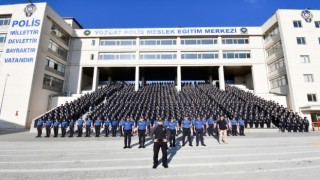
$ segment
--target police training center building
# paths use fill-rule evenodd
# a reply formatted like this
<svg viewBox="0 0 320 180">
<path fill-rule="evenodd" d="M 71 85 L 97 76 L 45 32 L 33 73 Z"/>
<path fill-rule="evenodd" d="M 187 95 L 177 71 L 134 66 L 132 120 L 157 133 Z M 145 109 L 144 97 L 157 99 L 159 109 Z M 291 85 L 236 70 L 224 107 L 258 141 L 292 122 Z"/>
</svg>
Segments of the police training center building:
<svg viewBox="0 0 320 180">
<path fill-rule="evenodd" d="M 62 18 L 46 3 L 4 5 L 0 6 L 0 79 L 0 127 L 30 127 L 33 120 L 49 110 L 66 102 L 74 100 L 84 93 L 96 90 L 100 86 L 112 81 L 135 82 L 135 90 L 148 81 L 170 81 L 175 82 L 177 91 L 181 91 L 181 82 L 188 81 L 204 81 L 208 83 L 217 84 L 222 91 L 226 84 L 231 84 L 268 100 L 272 100 L 315 121 L 320 118 L 320 52 L 320 10 L 278 10 L 260 27 L 199 27 L 116 29 L 85 29 L 73 18 Z"/>
</svg>

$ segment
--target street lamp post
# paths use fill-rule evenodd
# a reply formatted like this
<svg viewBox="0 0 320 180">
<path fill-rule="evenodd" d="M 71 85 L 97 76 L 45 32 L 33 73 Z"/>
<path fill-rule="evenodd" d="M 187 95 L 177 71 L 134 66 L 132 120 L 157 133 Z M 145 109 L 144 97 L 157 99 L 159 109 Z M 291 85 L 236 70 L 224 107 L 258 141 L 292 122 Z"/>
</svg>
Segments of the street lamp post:
<svg viewBox="0 0 320 180">
<path fill-rule="evenodd" d="M 6 74 L 6 78 L 3 92 L 1 103 L 0 112 L 0 116 L 2 111 L 3 101 L 4 97 L 6 88 L 7 80 L 10 75 L 8 74 Z"/>
</svg>

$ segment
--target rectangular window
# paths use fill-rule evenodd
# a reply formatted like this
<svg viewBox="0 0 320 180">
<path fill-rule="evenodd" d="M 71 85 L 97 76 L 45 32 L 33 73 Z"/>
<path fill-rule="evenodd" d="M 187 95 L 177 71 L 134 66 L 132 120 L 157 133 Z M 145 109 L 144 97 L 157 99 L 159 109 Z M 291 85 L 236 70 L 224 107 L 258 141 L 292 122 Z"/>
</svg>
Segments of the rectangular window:
<svg viewBox="0 0 320 180">
<path fill-rule="evenodd" d="M 91 45 L 94 46 L 95 46 L 95 40 L 92 40 Z"/>
<path fill-rule="evenodd" d="M 176 39 L 140 39 L 140 45 L 145 46 L 152 46 L 157 45 L 161 46 L 162 45 L 167 46 L 172 45 L 176 45 Z"/>
<path fill-rule="evenodd" d="M 60 92 L 61 94 L 63 87 L 63 85 L 64 81 L 59 79 L 46 74 L 44 76 L 43 85 L 43 89 L 45 89 L 53 91 Z"/>
<path fill-rule="evenodd" d="M 305 74 L 303 75 L 304 79 L 304 82 L 314 82 L 313 75 L 311 74 Z"/>
<path fill-rule="evenodd" d="M 280 40 L 278 43 L 277 41 L 277 43 L 273 45 L 269 48 L 266 50 L 267 56 L 268 57 L 280 51 L 282 51 L 282 44 Z"/>
<path fill-rule="evenodd" d="M 274 62 L 269 65 L 268 64 L 269 73 L 285 67 L 284 61 L 283 57 L 282 59 L 280 59 Z"/>
<path fill-rule="evenodd" d="M 303 63 L 307 63 L 305 64 L 310 63 L 310 59 L 308 55 L 300 55 L 300 62 Z"/>
<path fill-rule="evenodd" d="M 135 53 L 131 52 L 133 53 L 99 53 L 99 60 L 131 60 L 135 59 Z"/>
<path fill-rule="evenodd" d="M 181 59 L 218 59 L 219 57 L 219 53 L 217 52 L 182 52 L 181 55 Z"/>
<path fill-rule="evenodd" d="M 141 54 L 140 52 L 140 59 L 143 60 L 161 59 L 166 60 L 176 59 L 177 57 L 176 53 L 168 52 L 154 53 L 150 52 L 146 53 L 142 52 Z"/>
<path fill-rule="evenodd" d="M 250 51 L 223 51 L 223 58 L 226 59 L 247 59 L 251 58 L 251 56 Z"/>
<path fill-rule="evenodd" d="M 186 39 L 181 39 L 181 45 L 210 45 L 217 44 L 217 38 L 190 38 Z"/>
<path fill-rule="evenodd" d="M 317 99 L 316 94 L 307 94 L 307 98 L 309 102 L 317 102 Z"/>
<path fill-rule="evenodd" d="M 51 35 L 55 36 L 56 37 L 62 41 L 63 43 L 64 41 L 64 44 L 68 45 L 70 37 L 66 32 L 61 29 L 63 28 L 61 28 L 57 25 L 53 23 L 51 29 Z"/>
<path fill-rule="evenodd" d="M 265 41 L 267 41 L 271 39 L 273 37 L 279 34 L 279 30 L 277 25 L 276 27 L 275 27 L 269 31 L 267 31 L 269 32 L 265 34 L 264 37 Z"/>
<path fill-rule="evenodd" d="M 136 39 L 101 39 L 100 42 L 100 46 L 132 46 L 136 45 Z"/>
<path fill-rule="evenodd" d="M 64 76 L 65 70 L 66 65 L 65 67 L 65 65 L 50 57 L 47 57 L 46 60 L 46 64 L 47 68 L 48 68 L 55 71 L 60 72 L 57 74 Z"/>
<path fill-rule="evenodd" d="M 10 25 L 11 17 L 7 16 L 0 16 L 0 26 L 9 26 Z"/>
<path fill-rule="evenodd" d="M 94 54 L 91 54 L 90 56 L 90 60 L 94 60 Z"/>
<path fill-rule="evenodd" d="M 247 38 L 222 38 L 222 44 L 249 44 L 249 39 Z"/>
<path fill-rule="evenodd" d="M 320 21 L 314 21 L 315 25 L 316 28 L 320 28 Z"/>
<path fill-rule="evenodd" d="M 287 80 L 287 76 L 286 75 L 282 75 L 284 76 L 281 76 L 277 78 L 270 80 L 270 84 L 272 89 L 275 88 L 276 88 L 287 85 L 288 84 Z"/>
<path fill-rule="evenodd" d="M 0 43 L 5 43 L 6 39 L 6 34 L 0 34 Z"/>
<path fill-rule="evenodd" d="M 56 43 L 51 40 L 49 42 L 48 50 L 49 49 L 54 52 L 56 53 L 65 60 L 67 60 L 68 52 L 68 51 Z"/>
<path fill-rule="evenodd" d="M 306 44 L 305 37 L 297 37 L 297 44 L 301 45 L 305 45 Z"/>
<path fill-rule="evenodd" d="M 296 28 L 302 28 L 302 26 L 301 21 L 293 21 L 293 26 Z"/>
</svg>

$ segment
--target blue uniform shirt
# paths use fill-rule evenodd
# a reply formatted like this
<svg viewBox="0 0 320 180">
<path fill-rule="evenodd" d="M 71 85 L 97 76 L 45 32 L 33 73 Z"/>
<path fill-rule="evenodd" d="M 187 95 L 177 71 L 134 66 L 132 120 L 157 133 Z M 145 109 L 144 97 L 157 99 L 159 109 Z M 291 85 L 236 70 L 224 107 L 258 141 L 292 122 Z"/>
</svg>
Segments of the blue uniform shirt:
<svg viewBox="0 0 320 180">
<path fill-rule="evenodd" d="M 191 122 L 188 120 L 183 120 L 182 122 L 183 128 L 190 128 Z"/>
<path fill-rule="evenodd" d="M 206 119 L 202 119 L 202 123 L 205 127 L 206 125 L 206 121 L 207 123 Z"/>
<path fill-rule="evenodd" d="M 98 120 L 100 119 L 96 120 L 95 120 L 94 124 L 95 122 L 95 126 L 101 126 L 102 122 L 102 120 Z"/>
<path fill-rule="evenodd" d="M 198 129 L 202 129 L 203 125 L 203 124 L 202 120 L 197 120 L 193 123 L 195 123 L 195 128 Z"/>
<path fill-rule="evenodd" d="M 191 125 L 195 125 L 194 124 L 196 120 L 194 119 L 191 120 Z"/>
<path fill-rule="evenodd" d="M 78 120 L 78 126 L 83 126 L 84 122 L 84 120 Z"/>
<path fill-rule="evenodd" d="M 169 121 L 165 120 L 163 124 L 164 127 L 167 127 L 169 123 Z"/>
<path fill-rule="evenodd" d="M 72 121 L 70 121 L 69 124 L 69 126 L 74 126 L 74 122 Z"/>
<path fill-rule="evenodd" d="M 148 119 L 146 122 L 148 127 L 149 125 L 150 127 L 151 123 Z"/>
<path fill-rule="evenodd" d="M 104 122 L 106 127 L 107 125 L 107 127 L 110 126 L 110 121 L 109 120 L 105 120 Z"/>
<path fill-rule="evenodd" d="M 67 126 L 67 122 L 65 121 L 64 120 L 61 124 L 62 127 L 66 128 Z"/>
<path fill-rule="evenodd" d="M 114 126 L 118 126 L 118 121 L 116 120 L 112 120 L 111 125 Z"/>
<path fill-rule="evenodd" d="M 85 122 L 87 126 L 90 126 L 92 124 L 92 120 L 86 120 Z"/>
<path fill-rule="evenodd" d="M 244 120 L 243 119 L 239 119 L 238 122 L 240 126 L 244 126 Z"/>
<path fill-rule="evenodd" d="M 231 125 L 233 126 L 237 124 L 237 121 L 235 120 L 231 120 Z"/>
<path fill-rule="evenodd" d="M 50 126 L 54 123 L 50 120 L 47 120 L 46 122 L 46 126 Z"/>
<path fill-rule="evenodd" d="M 40 119 L 39 121 L 38 119 L 37 126 L 43 126 L 44 122 Z"/>
<path fill-rule="evenodd" d="M 121 126 L 123 126 L 125 121 L 123 120 L 121 120 L 119 124 Z"/>
<path fill-rule="evenodd" d="M 214 124 L 214 120 L 212 119 L 208 119 L 208 123 L 209 125 L 213 125 Z"/>
<path fill-rule="evenodd" d="M 227 120 L 226 121 L 227 125 L 229 125 L 230 121 L 229 119 Z"/>
<path fill-rule="evenodd" d="M 158 125 L 158 121 L 154 121 L 154 127 L 157 127 Z"/>
<path fill-rule="evenodd" d="M 143 121 L 138 121 L 138 130 L 146 130 L 147 124 L 147 122 Z"/>
<path fill-rule="evenodd" d="M 124 129 L 125 130 L 132 130 L 132 126 L 134 126 L 134 122 L 132 121 L 126 121 L 123 123 Z"/>
<path fill-rule="evenodd" d="M 55 122 L 53 123 L 54 127 L 58 127 L 60 124 L 60 122 Z"/>
<path fill-rule="evenodd" d="M 170 130 L 175 130 L 177 126 L 177 123 L 175 122 L 170 122 L 169 121 L 168 126 Z"/>
</svg>

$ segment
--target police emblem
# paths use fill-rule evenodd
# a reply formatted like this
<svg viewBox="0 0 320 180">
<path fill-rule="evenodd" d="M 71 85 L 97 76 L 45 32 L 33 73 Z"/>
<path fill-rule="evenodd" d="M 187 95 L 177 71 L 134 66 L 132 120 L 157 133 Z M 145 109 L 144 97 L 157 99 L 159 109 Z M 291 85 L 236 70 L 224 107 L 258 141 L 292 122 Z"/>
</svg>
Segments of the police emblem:
<svg viewBox="0 0 320 180">
<path fill-rule="evenodd" d="M 247 34 L 248 33 L 248 29 L 246 28 L 241 28 L 240 30 L 242 34 Z"/>
<path fill-rule="evenodd" d="M 306 9 L 307 10 L 303 10 L 301 13 L 301 15 L 305 20 L 306 22 L 310 23 L 312 21 L 313 15 L 310 11 Z"/>
<path fill-rule="evenodd" d="M 84 35 L 88 36 L 89 34 L 90 36 L 91 32 L 90 30 L 85 30 L 84 33 Z"/>
<path fill-rule="evenodd" d="M 26 17 L 31 17 L 33 14 L 37 9 L 36 5 L 32 3 L 31 3 L 27 5 L 24 10 L 26 15 Z"/>
</svg>

